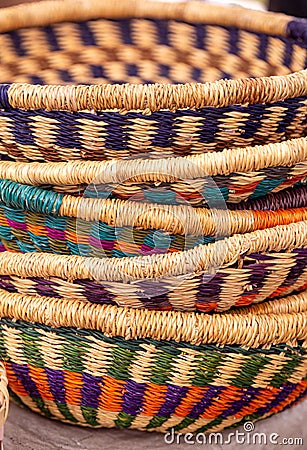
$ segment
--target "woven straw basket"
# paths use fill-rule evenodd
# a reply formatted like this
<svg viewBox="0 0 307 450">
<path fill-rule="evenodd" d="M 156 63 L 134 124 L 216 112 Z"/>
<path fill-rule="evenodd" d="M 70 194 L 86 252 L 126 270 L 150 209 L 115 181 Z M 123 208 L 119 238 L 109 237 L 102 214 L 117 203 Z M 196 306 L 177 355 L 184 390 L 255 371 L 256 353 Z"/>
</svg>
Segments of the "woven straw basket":
<svg viewBox="0 0 307 450">
<path fill-rule="evenodd" d="M 217 196 L 216 189 L 220 190 L 220 194 L 228 203 L 236 203 L 251 198 L 259 197 L 271 192 L 277 192 L 304 180 L 307 175 L 307 136 L 278 143 L 237 149 L 226 149 L 222 152 L 206 153 L 199 155 L 173 158 L 116 160 L 106 161 L 79 161 L 49 163 L 0 161 L 0 179 L 8 178 L 22 183 L 38 185 L 50 185 L 59 192 L 82 193 L 87 188 L 86 196 L 90 196 L 89 188 L 92 184 L 99 185 L 97 196 L 150 201 L 158 203 L 177 203 L 188 202 L 195 206 L 203 205 L 208 197 Z M 210 193 L 214 187 L 216 192 Z M 307 113 L 303 119 L 306 121 Z"/>
<path fill-rule="evenodd" d="M 246 305 L 269 298 L 279 297 L 307 288 L 307 221 L 230 237 L 209 245 L 199 245 L 190 250 L 136 257 L 110 258 L 93 258 L 77 256 L 54 255 L 50 253 L 30 253 L 22 255 L 18 253 L 4 252 L 0 253 L 0 287 L 10 292 L 16 292 L 27 295 L 45 295 L 65 299 L 76 298 L 82 301 L 138 308 L 190 311 L 226 310 L 233 306 Z M 62 244 L 69 247 L 69 241 Z"/>
<path fill-rule="evenodd" d="M 307 162 L 307 21 L 281 15 L 209 6 L 201 2 L 166 3 L 137 0 L 121 1 L 67 0 L 13 7 L 0 11 L 0 221 L 0 358 L 4 361 L 13 399 L 48 417 L 92 427 L 106 426 L 160 431 L 209 432 L 267 417 L 293 405 L 307 394 Z"/>
<path fill-rule="evenodd" d="M 198 2 L 172 4 L 139 0 L 87 1 L 44 2 L 43 7 L 33 4 L 5 9 L 0 12 L 0 44 L 1 48 L 0 95 L 0 148 L 3 153 L 20 160 L 66 160 L 83 158 L 98 160 L 123 157 L 148 152 L 159 155 L 178 155 L 275 142 L 305 136 L 306 130 L 307 84 L 306 60 L 307 28 L 306 21 L 278 14 L 257 12 L 236 8 L 231 10 Z"/>
<path fill-rule="evenodd" d="M 195 431 L 200 432 L 217 431 L 223 428 L 266 417 L 290 407 L 306 395 L 306 348 L 307 328 L 306 317 L 307 297 L 305 293 L 236 312 L 211 315 L 190 313 L 148 311 L 97 305 L 79 300 L 26 296 L 15 293 L 0 292 L 0 313 L 5 319 L 0 320 L 0 356 L 5 359 L 10 388 L 14 399 L 48 417 L 82 425 L 130 428 L 152 431 L 165 431 L 172 428 L 182 432 Z"/>
</svg>

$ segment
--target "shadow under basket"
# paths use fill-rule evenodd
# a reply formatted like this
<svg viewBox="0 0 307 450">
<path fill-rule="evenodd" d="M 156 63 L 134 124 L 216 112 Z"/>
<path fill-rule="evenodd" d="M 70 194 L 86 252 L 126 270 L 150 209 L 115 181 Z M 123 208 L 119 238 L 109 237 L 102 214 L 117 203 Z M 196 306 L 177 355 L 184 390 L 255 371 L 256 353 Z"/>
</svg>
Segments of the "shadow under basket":
<svg viewBox="0 0 307 450">
<path fill-rule="evenodd" d="M 199 153 L 278 141 L 301 137 L 306 134 L 307 86 L 307 24 L 306 20 L 278 14 L 207 5 L 202 2 L 168 3 L 133 0 L 126 2 L 115 0 L 111 2 L 90 0 L 84 3 L 68 0 L 17 6 L 0 10 L 0 44 L 1 48 L 0 81 L 0 150 L 4 156 L 20 160 L 57 161 L 83 158 L 97 160 L 137 156 L 144 153 L 166 156 Z"/>
<path fill-rule="evenodd" d="M 31 409 L 50 418 L 84 426 L 130 428 L 152 431 L 210 432 L 271 416 L 293 405 L 305 397 L 307 392 L 306 325 L 307 292 L 234 312 L 211 315 L 205 314 L 146 311 L 89 304 L 81 301 L 41 297 L 32 297 L 0 292 L 0 356 L 5 360 L 10 390 L 14 398 Z"/>
</svg>

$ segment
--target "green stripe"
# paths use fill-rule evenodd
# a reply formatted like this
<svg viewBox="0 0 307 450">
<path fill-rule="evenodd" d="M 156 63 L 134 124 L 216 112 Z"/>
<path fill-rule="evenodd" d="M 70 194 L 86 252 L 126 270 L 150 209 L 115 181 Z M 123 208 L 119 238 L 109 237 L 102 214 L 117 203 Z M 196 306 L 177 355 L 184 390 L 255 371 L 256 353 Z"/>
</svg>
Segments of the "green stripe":
<svg viewBox="0 0 307 450">
<path fill-rule="evenodd" d="M 239 353 L 247 356 L 241 363 L 240 371 L 230 380 L 228 384 L 243 388 L 251 386 L 255 378 L 263 369 L 271 365 L 271 355 L 283 354 L 290 359 L 272 379 L 266 380 L 271 385 L 278 388 L 290 378 L 295 370 L 306 359 L 306 350 L 301 347 L 292 348 L 283 345 L 271 347 L 269 351 L 261 350 L 247 350 L 236 347 L 228 346 L 223 349 L 213 345 L 206 345 L 194 346 L 182 343 L 178 344 L 165 341 L 161 342 L 149 339 L 145 340 L 125 340 L 121 338 L 109 338 L 96 331 L 68 329 L 62 328 L 54 329 L 39 325 L 30 324 L 22 321 L 14 322 L 3 318 L 0 322 L 0 357 L 9 361 L 5 345 L 6 338 L 3 333 L 4 328 L 19 330 L 23 345 L 18 351 L 23 354 L 28 364 L 41 368 L 46 366 L 42 354 L 42 342 L 48 342 L 50 337 L 49 346 L 57 345 L 56 350 L 63 361 L 61 370 L 83 373 L 87 368 L 88 351 L 101 343 L 110 345 L 109 355 L 103 363 L 106 367 L 106 374 L 117 380 L 127 380 L 131 378 L 131 364 L 137 364 L 144 350 L 144 343 L 152 345 L 156 350 L 152 353 L 146 379 L 147 382 L 159 385 L 171 384 L 174 374 L 174 367 L 178 362 L 178 357 L 184 362 L 185 348 L 193 348 L 196 352 L 192 370 L 190 374 L 191 378 L 189 382 L 190 386 L 206 386 L 212 384 L 219 375 L 219 370 L 227 364 L 225 360 Z M 56 342 L 52 340 L 55 334 L 57 338 Z M 41 334 L 48 331 L 50 336 Z M 58 348 L 58 340 L 59 336 L 61 344 Z M 48 353 L 48 347 L 44 350 Z"/>
<path fill-rule="evenodd" d="M 97 420 L 97 414 L 98 410 L 93 408 L 87 407 L 81 405 L 81 410 L 84 418 L 88 424 L 94 427 L 97 426 L 99 426 L 99 422 Z"/>
<path fill-rule="evenodd" d="M 270 365 L 271 361 L 269 357 L 266 355 L 259 354 L 255 354 L 251 359 L 247 359 L 242 366 L 240 371 L 231 380 L 234 386 L 239 387 L 243 387 L 243 388 L 251 386 L 256 376 L 262 371 L 265 366 Z"/>
<path fill-rule="evenodd" d="M 120 428 L 130 428 L 130 427 L 132 423 L 135 418 L 135 416 L 133 416 L 124 412 L 120 412 L 118 415 L 116 420 L 115 421 L 116 426 Z"/>
</svg>

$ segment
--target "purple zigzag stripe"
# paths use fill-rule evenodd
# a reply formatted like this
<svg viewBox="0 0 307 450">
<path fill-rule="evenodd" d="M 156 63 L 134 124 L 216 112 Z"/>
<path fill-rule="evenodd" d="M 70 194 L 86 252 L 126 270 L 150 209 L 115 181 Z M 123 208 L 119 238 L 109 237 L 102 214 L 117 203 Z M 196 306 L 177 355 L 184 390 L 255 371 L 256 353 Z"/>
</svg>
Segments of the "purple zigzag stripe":
<svg viewBox="0 0 307 450">
<path fill-rule="evenodd" d="M 146 389 L 147 385 L 146 383 L 138 383 L 132 380 L 127 380 L 125 387 L 125 392 L 123 396 L 123 401 L 121 406 L 124 413 L 131 415 L 136 415 L 141 413 L 144 399 L 144 393 Z"/>
</svg>

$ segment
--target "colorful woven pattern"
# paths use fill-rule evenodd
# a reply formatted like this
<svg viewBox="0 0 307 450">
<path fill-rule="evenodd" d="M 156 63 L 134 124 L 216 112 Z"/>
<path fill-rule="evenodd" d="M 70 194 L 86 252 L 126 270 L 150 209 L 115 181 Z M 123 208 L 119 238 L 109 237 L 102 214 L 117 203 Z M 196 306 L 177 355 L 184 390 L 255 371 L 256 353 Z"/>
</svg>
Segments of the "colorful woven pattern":
<svg viewBox="0 0 307 450">
<path fill-rule="evenodd" d="M 184 310 L 205 312 L 226 310 L 234 306 L 238 307 L 258 302 L 266 298 L 273 298 L 289 294 L 294 291 L 301 291 L 307 288 L 307 249 L 299 249 L 292 252 L 279 255 L 251 254 L 247 260 L 241 263 L 241 268 L 233 267 L 219 270 L 209 282 L 203 275 L 195 275 L 189 278 L 188 282 L 182 282 L 175 288 L 173 284 L 174 280 L 161 280 L 165 292 L 158 295 L 154 295 L 155 283 L 149 280 L 135 283 L 134 286 L 123 283 L 116 287 L 109 283 L 100 283 L 94 280 L 82 279 L 69 280 L 53 276 L 49 279 L 36 276 L 25 279 L 16 275 L 3 275 L 0 268 L 0 288 L 13 293 L 21 293 L 25 295 L 49 296 L 59 298 L 73 298 L 85 300 L 94 303 L 160 310 Z"/>
<path fill-rule="evenodd" d="M 209 182 L 205 179 L 188 180 L 184 180 L 172 183 L 159 183 L 159 185 L 152 183 L 141 184 L 133 183 L 123 183 L 119 185 L 62 186 L 57 186 L 53 188 L 56 192 L 70 192 L 75 195 L 85 194 L 87 198 L 110 198 L 142 202 L 150 202 L 162 204 L 189 204 L 196 207 L 203 206 L 213 203 L 221 197 L 230 205 L 248 199 L 253 199 L 264 196 L 269 193 L 273 193 L 295 184 L 306 178 L 307 174 L 307 166 L 301 164 L 292 168 L 284 167 L 275 167 L 261 170 L 255 173 L 243 173 L 212 177 Z"/>
<path fill-rule="evenodd" d="M 213 242 L 215 238 L 219 238 L 238 233 L 244 233 L 307 220 L 307 211 L 306 204 L 300 208 L 282 209 L 273 211 L 249 210 L 225 210 L 213 211 L 209 209 L 192 209 L 187 206 L 173 206 L 150 204 L 143 205 L 134 202 L 122 203 L 112 200 L 75 198 L 31 186 L 23 185 L 7 180 L 0 180 L 0 240 L 7 249 L 25 252 L 41 251 L 62 254 L 80 254 L 86 256 L 111 256 L 118 257 L 173 252 L 190 249 L 197 245 Z"/>
<path fill-rule="evenodd" d="M 243 424 L 246 420 L 257 420 L 271 415 L 291 406 L 307 394 L 306 363 L 306 350 L 303 343 L 305 333 L 295 331 L 302 325 L 304 307 L 300 298 L 293 298 L 280 307 L 268 307 L 268 319 L 263 315 L 267 308 L 250 311 L 248 335 L 255 325 L 267 319 L 268 327 L 273 327 L 269 322 L 282 323 L 284 332 L 278 339 L 279 343 L 266 348 L 261 347 L 262 334 L 253 342 L 249 340 L 250 350 L 237 345 L 225 345 L 221 347 L 213 343 L 194 345 L 188 342 L 177 343 L 173 340 L 135 339 L 124 339 L 120 336 L 127 324 L 122 324 L 122 332 L 118 331 L 119 337 L 108 337 L 100 331 L 69 328 L 55 328 L 23 321 L 0 320 L 0 355 L 5 361 L 11 390 L 16 398 L 30 408 L 48 417 L 95 427 L 101 426 L 163 431 L 173 428 L 177 431 L 193 431 L 198 432 L 217 431 L 230 426 Z M 237 340 L 244 339 L 240 315 L 233 315 L 234 327 L 233 336 L 237 335 Z M 282 343 L 292 327 L 291 335 L 302 339 L 290 345 Z M 50 318 L 56 324 L 55 309 L 49 310 Z M 37 317 L 34 303 L 29 317 Z M 277 338 L 270 331 L 265 340 Z M 167 328 L 168 316 L 164 314 L 164 323 Z M 227 316 L 221 315 L 220 325 Z M 215 327 L 214 321 L 208 327 Z M 296 312 L 298 306 L 302 312 Z M 93 327 L 98 326 L 93 320 Z M 283 308 L 288 314 L 282 313 Z"/>
<path fill-rule="evenodd" d="M 53 24 L 47 27 L 32 27 L 1 34 L 0 42 L 6 50 L 3 54 L 1 79 L 2 83 L 6 83 L 61 84 L 68 83 L 83 84 L 94 83 L 99 84 L 176 83 L 195 82 L 202 83 L 215 80 L 278 75 L 301 71 L 306 67 L 306 42 L 288 32 L 288 39 L 284 37 L 242 30 L 232 27 L 204 24 L 185 23 L 181 21 L 158 20 L 129 18 L 125 20 L 99 20 L 66 24 L 61 23 Z M 69 39 L 69 34 L 74 37 Z"/>
<path fill-rule="evenodd" d="M 92 258 L 76 256 L 53 255 L 48 253 L 18 254 L 8 252 L 0 253 L 0 287 L 9 292 L 35 296 L 44 295 L 65 299 L 74 298 L 95 303 L 116 305 L 137 308 L 190 311 L 217 311 L 226 310 L 234 306 L 247 305 L 267 299 L 278 297 L 306 289 L 307 285 L 307 240 L 306 221 L 300 223 L 268 229 L 243 235 L 237 235 L 214 244 L 200 245 L 189 251 L 147 256 L 140 258 Z"/>
<path fill-rule="evenodd" d="M 38 214 L 21 210 L 9 208 L 0 204 L 0 239 L 5 248 L 12 251 L 33 252 L 41 251 L 62 254 L 68 254 L 88 256 L 113 257 L 120 257 L 171 252 L 190 249 L 197 245 L 215 241 L 213 236 L 186 236 L 178 234 L 174 234 L 161 230 L 142 230 L 131 227 L 113 227 L 103 222 L 90 222 L 80 219 Z M 302 214 L 307 216 L 307 209 Z"/>
<path fill-rule="evenodd" d="M 28 163 L 8 161 L 0 161 L 0 177 L 31 185 L 53 186 L 56 191 L 81 194 L 85 189 L 85 197 L 113 197 L 140 201 L 144 200 L 164 204 L 188 203 L 194 206 L 200 206 L 208 203 L 211 208 L 223 208 L 223 198 L 228 202 L 236 202 L 265 195 L 271 192 L 277 192 L 304 180 L 307 175 L 307 137 L 272 144 L 236 149 L 227 149 L 222 152 L 217 152 L 176 158 L 99 161 L 78 161 L 50 163 Z M 27 194 L 31 192 L 30 188 L 20 187 L 18 195 L 16 186 L 11 185 L 12 192 L 10 198 L 22 196 L 22 189 L 27 189 Z M 4 186 L 9 182 L 1 181 L 1 198 L 9 188 Z M 71 204 L 77 204 L 78 200 L 72 199 Z M 54 198 L 54 194 L 50 193 L 50 198 Z"/>
<path fill-rule="evenodd" d="M 73 0 L 69 0 L 66 6 L 45 5 L 44 12 L 30 5 L 26 11 L 19 8 L 7 13 L 4 9 L 0 17 L 0 45 L 3 50 L 1 57 L 0 94 L 0 151 L 20 160 L 58 161 L 83 158 L 96 160 L 126 157 L 150 152 L 161 156 L 200 153 L 232 147 L 260 144 L 304 136 L 306 132 L 306 69 L 307 63 L 306 22 L 291 17 L 253 12 L 253 21 L 240 9 L 230 10 L 198 3 L 178 8 L 152 2 L 131 1 L 124 7 L 119 1 L 97 3 L 90 0 L 86 8 L 82 6 L 76 11 Z M 79 86 L 67 87 L 71 82 Z M 233 79 L 228 82 L 214 80 Z"/>
<path fill-rule="evenodd" d="M 100 426 L 165 431 L 173 427 L 177 431 L 207 432 L 220 430 L 228 426 L 242 424 L 247 420 L 257 420 L 281 411 L 304 397 L 307 392 L 307 379 L 297 382 L 302 364 L 307 360 L 303 347 L 288 348 L 284 346 L 275 346 L 270 349 L 252 353 L 241 349 L 227 347 L 223 349 L 214 346 L 198 347 L 181 344 L 179 348 L 172 344 L 154 341 L 127 341 L 120 339 L 108 339 L 99 332 L 92 336 L 89 332 L 62 329 L 56 330 L 40 326 L 1 320 L 1 342 L 5 345 L 9 339 L 11 351 L 9 356 L 2 345 L 0 354 L 5 360 L 11 390 L 23 404 L 48 417 L 94 427 Z M 194 371 L 179 381 L 185 372 L 179 369 L 177 361 L 181 359 L 183 367 L 188 363 L 188 357 L 195 357 Z M 150 368 L 144 371 L 144 375 L 137 375 L 143 368 L 139 359 L 142 354 Z M 223 371 L 227 374 L 230 360 L 235 369 L 232 376 L 222 378 Z M 56 355 L 57 362 L 51 363 L 51 355 Z M 178 372 L 173 374 L 172 364 L 176 365 Z M 266 373 L 266 368 L 269 373 L 262 381 L 261 374 Z M 106 361 L 103 367 L 99 357 Z M 162 363 L 165 368 L 161 374 Z M 91 351 L 96 346 L 97 350 Z"/>
<path fill-rule="evenodd" d="M 268 417 L 299 402 L 307 393 L 307 21 L 283 15 L 209 5 L 203 2 L 167 3 L 145 0 L 64 0 L 45 1 L 43 6 L 34 3 L 0 10 L 0 359 L 5 363 L 11 396 L 19 403 L 50 418 L 92 427 L 117 427 L 153 431 L 210 432 Z"/>
<path fill-rule="evenodd" d="M 147 157 L 154 157 L 172 156 L 223 150 L 225 148 L 240 147 L 280 141 L 304 135 L 307 131 L 307 97 L 302 97 L 264 105 L 260 104 L 247 106 L 234 105 L 222 108 L 207 107 L 196 110 L 154 112 L 150 115 L 130 112 L 124 115 L 116 112 L 98 112 L 94 114 L 83 112 L 70 113 L 65 111 L 53 112 L 39 110 L 33 111 L 25 111 L 21 109 L 0 110 L 0 151 L 19 161 L 61 161 L 79 159 L 96 160 L 125 158 L 146 153 Z"/>
</svg>

